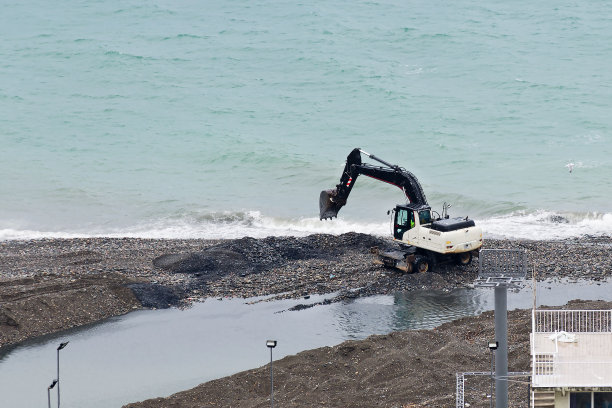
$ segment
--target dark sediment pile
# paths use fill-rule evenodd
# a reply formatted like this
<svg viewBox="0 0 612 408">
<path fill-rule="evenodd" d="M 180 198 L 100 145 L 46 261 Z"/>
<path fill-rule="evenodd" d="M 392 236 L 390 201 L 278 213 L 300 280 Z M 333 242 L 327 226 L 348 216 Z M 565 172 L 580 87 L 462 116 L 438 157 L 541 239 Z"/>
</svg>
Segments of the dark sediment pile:
<svg viewBox="0 0 612 408">
<path fill-rule="evenodd" d="M 370 252 L 370 248 L 393 249 L 397 245 L 391 241 L 369 235 L 349 233 L 340 236 L 314 235 L 303 238 L 286 238 L 272 237 L 259 240 L 248 238 L 223 242 L 197 253 L 167 254 L 154 260 L 155 265 L 176 277 L 182 282 L 182 290 L 194 297 L 248 297 L 275 294 L 279 297 L 300 297 L 306 295 L 339 292 L 334 301 L 361 296 L 419 289 L 450 289 L 470 285 L 478 274 L 477 261 L 467 266 L 457 266 L 453 264 L 438 265 L 433 272 L 422 274 L 404 274 L 399 271 L 387 269 L 374 262 L 375 257 Z M 529 257 L 529 271 L 536 271 L 538 280 L 566 278 L 600 280 L 608 278 L 612 273 L 612 238 L 586 238 L 578 242 L 573 240 L 555 241 L 486 240 L 486 246 L 490 248 L 525 249 Z"/>
</svg>

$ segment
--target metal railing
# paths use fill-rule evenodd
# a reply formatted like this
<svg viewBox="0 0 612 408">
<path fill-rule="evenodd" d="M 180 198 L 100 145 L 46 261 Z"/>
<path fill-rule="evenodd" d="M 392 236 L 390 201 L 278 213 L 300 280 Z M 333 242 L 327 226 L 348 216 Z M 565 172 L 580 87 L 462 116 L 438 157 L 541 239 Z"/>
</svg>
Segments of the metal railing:
<svg viewBox="0 0 612 408">
<path fill-rule="evenodd" d="M 493 373 L 489 372 L 456 372 L 456 408 L 466 408 L 465 399 L 465 384 L 466 376 L 470 376 L 491 377 Z M 527 377 L 532 373 L 528 372 L 508 372 L 508 377 L 504 380 L 508 381 L 510 377 Z"/>
<path fill-rule="evenodd" d="M 612 333 L 612 310 L 534 310 L 532 328 L 533 333 L 552 333 L 564 331 L 570 333 Z"/>
</svg>

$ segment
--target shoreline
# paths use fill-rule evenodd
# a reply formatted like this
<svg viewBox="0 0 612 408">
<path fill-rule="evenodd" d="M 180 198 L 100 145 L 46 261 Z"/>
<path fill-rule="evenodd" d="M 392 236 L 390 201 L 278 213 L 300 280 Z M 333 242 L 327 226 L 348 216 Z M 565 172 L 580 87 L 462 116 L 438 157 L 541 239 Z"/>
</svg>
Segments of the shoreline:
<svg viewBox="0 0 612 408">
<path fill-rule="evenodd" d="M 389 240 L 365 234 L 347 233 L 339 236 L 319 234 L 299 238 L 291 237 L 245 238 L 232 240 L 104 238 L 50 239 L 0 242 L 0 347 L 15 345 L 25 340 L 96 322 L 143 308 L 181 307 L 203 298 L 269 296 L 273 298 L 297 298 L 314 294 L 338 293 L 332 302 L 356 297 L 422 289 L 451 289 L 469 286 L 477 276 L 477 261 L 467 266 L 442 265 L 435 271 L 422 274 L 403 274 L 374 263 L 370 248 L 374 246 L 389 247 L 395 245 Z M 545 241 L 499 240 L 485 240 L 485 248 L 522 248 L 527 250 L 531 269 L 536 268 L 538 280 L 568 278 L 600 281 L 612 276 L 612 259 L 609 255 L 612 237 L 586 237 L 579 240 Z"/>
</svg>

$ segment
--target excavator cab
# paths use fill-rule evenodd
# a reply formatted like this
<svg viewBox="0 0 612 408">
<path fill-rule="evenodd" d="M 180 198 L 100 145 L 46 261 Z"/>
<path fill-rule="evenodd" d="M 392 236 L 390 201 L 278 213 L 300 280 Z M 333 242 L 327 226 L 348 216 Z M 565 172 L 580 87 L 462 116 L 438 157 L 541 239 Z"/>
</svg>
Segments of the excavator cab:
<svg viewBox="0 0 612 408">
<path fill-rule="evenodd" d="M 418 217 L 418 225 L 421 226 L 432 223 L 430 206 L 414 204 L 409 204 L 405 205 L 397 205 L 394 211 L 394 224 L 393 235 L 396 240 L 403 240 L 403 236 L 405 232 L 415 227 L 417 223 L 414 217 Z"/>
</svg>

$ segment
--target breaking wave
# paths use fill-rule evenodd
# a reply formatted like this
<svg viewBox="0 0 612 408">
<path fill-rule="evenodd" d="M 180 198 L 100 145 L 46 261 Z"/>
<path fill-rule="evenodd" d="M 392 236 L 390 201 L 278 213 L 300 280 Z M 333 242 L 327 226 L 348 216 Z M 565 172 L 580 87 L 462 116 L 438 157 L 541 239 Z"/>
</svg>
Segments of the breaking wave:
<svg viewBox="0 0 612 408">
<path fill-rule="evenodd" d="M 20 240 L 54 238 L 80 238 L 95 237 L 169 239 L 187 239 L 191 238 L 212 239 L 232 239 L 248 236 L 256 238 L 271 236 L 304 236 L 317 233 L 337 235 L 348 232 L 366 233 L 385 237 L 390 235 L 390 227 L 388 219 L 381 222 L 365 222 L 342 218 L 331 221 L 321 221 L 317 218 L 303 218 L 295 219 L 267 216 L 258 211 L 247 211 L 243 212 L 224 212 L 171 217 L 122 228 L 105 229 L 101 228 L 97 231 L 45 231 L 29 229 L 0 228 L 0 240 Z M 483 229 L 484 238 L 499 238 L 541 240 L 553 240 L 591 236 L 612 236 L 612 214 L 590 213 L 586 214 L 540 211 L 532 213 L 521 212 L 475 220 Z"/>
<path fill-rule="evenodd" d="M 482 226 L 485 237 L 494 238 L 507 238 L 537 240 L 555 240 L 573 238 L 578 238 L 586 236 L 612 236 L 612 213 L 564 213 L 540 210 L 536 212 L 530 213 L 523 211 L 481 220 L 478 224 Z"/>
<path fill-rule="evenodd" d="M 316 233 L 323 233 L 336 235 L 348 232 L 357 232 L 385 236 L 390 230 L 388 223 L 367 223 L 353 222 L 342 219 L 331 221 L 321 221 L 317 218 L 285 219 L 265 216 L 256 210 L 246 212 L 226 212 L 177 218 L 168 218 L 120 229 L 103 230 L 92 232 L 64 231 L 47 231 L 8 229 L 0 229 L 0 240 L 18 240 L 52 238 L 118 237 L 161 239 L 187 239 L 191 238 L 214 239 L 233 239 L 248 236 L 256 238 L 263 238 L 269 236 L 304 236 Z"/>
</svg>

